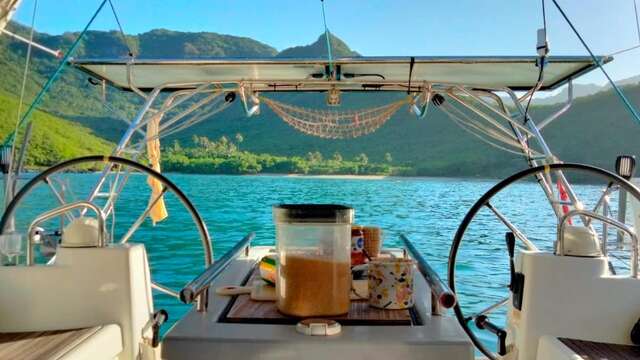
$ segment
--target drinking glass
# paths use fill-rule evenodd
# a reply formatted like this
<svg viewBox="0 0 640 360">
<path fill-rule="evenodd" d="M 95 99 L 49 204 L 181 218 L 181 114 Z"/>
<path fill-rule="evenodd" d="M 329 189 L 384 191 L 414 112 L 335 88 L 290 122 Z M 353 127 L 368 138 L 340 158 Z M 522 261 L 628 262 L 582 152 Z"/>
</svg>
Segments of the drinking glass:
<svg viewBox="0 0 640 360">
<path fill-rule="evenodd" d="M 8 261 L 6 265 L 17 265 L 16 257 L 22 254 L 22 234 L 4 234 L 0 236 L 0 252 L 8 258 Z"/>
</svg>

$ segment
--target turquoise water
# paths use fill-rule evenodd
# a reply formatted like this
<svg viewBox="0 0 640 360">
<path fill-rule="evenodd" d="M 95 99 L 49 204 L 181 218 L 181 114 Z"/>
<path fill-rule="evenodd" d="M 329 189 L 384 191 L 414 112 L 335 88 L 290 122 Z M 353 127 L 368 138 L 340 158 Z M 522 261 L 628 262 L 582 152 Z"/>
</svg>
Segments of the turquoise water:
<svg viewBox="0 0 640 360">
<path fill-rule="evenodd" d="M 256 232 L 255 244 L 274 244 L 271 205 L 279 203 L 336 203 L 349 205 L 356 209 L 356 223 L 383 227 L 385 246 L 399 246 L 399 234 L 407 235 L 436 270 L 446 279 L 447 260 L 453 236 L 464 215 L 477 199 L 498 181 L 436 178 L 335 179 L 306 177 L 263 176 L 223 176 L 167 174 L 193 202 L 205 221 L 213 239 L 215 258 L 219 257 L 250 231 Z M 505 227 L 487 210 L 483 210 L 472 224 L 458 255 L 457 276 L 458 295 L 464 311 L 468 314 L 496 302 L 507 295 L 508 265 L 504 241 Z M 147 220 L 131 241 L 145 243 L 149 253 L 154 280 L 178 290 L 203 269 L 202 248 L 193 222 L 174 197 L 167 196 L 170 218 L 154 226 Z M 538 185 L 532 182 L 517 184 L 491 202 L 541 248 L 550 248 L 556 229 L 555 218 Z M 118 202 L 114 237 L 121 237 L 147 204 L 149 194 L 144 176 L 134 175 Z M 56 204 L 45 186 L 40 186 L 25 202 L 19 210 L 18 223 L 22 229 L 35 213 Z M 82 198 L 96 181 L 97 174 L 65 174 L 60 177 L 64 182 L 73 183 L 73 194 L 67 193 L 71 198 Z M 169 311 L 172 324 L 190 308 L 163 294 L 154 294 L 155 306 Z M 582 185 L 575 188 L 586 203 L 595 201 L 599 193 L 599 187 Z M 504 322 L 504 311 L 498 311 L 494 317 L 498 323 Z M 482 338 L 493 345 L 495 337 L 482 333 Z"/>
</svg>

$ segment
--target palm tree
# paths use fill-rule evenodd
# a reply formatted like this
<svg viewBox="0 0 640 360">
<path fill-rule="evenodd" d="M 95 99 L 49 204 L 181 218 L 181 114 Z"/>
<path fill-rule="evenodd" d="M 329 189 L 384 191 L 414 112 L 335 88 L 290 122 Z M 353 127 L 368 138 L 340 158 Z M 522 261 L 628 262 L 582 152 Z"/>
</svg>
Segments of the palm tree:
<svg viewBox="0 0 640 360">
<path fill-rule="evenodd" d="M 362 153 L 355 157 L 355 161 L 361 163 L 362 165 L 366 165 L 368 162 L 368 158 L 366 154 Z"/>
</svg>

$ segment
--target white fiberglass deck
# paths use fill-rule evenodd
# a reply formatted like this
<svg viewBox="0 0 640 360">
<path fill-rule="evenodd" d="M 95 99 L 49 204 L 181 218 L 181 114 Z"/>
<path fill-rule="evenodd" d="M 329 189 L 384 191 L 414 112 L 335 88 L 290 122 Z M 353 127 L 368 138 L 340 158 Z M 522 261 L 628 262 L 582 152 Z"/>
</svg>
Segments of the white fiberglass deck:
<svg viewBox="0 0 640 360">
<path fill-rule="evenodd" d="M 296 332 L 294 325 L 253 324 L 223 323 L 220 319 L 232 297 L 218 296 L 213 290 L 216 286 L 241 284 L 253 269 L 257 260 L 267 253 L 271 247 L 253 247 L 249 255 L 240 257 L 231 264 L 211 287 L 208 312 L 200 313 L 193 310 L 180 320 L 167 334 L 163 342 L 163 358 L 170 359 L 255 359 L 372 359 L 376 358 L 429 359 L 473 359 L 474 347 L 453 316 L 432 316 L 428 285 L 417 270 L 415 282 L 416 309 L 421 319 L 422 325 L 404 326 L 343 326 L 341 334 L 329 337 L 316 337 L 302 335 Z"/>
</svg>

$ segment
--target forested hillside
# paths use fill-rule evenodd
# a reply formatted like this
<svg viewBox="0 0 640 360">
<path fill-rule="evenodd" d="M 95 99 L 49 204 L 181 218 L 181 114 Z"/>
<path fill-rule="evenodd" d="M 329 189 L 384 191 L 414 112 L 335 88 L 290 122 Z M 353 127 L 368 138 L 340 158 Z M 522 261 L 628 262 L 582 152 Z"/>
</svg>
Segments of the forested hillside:
<svg viewBox="0 0 640 360">
<path fill-rule="evenodd" d="M 40 111 L 35 111 L 33 118 L 33 125 L 27 160 L 28 164 L 43 166 L 52 165 L 63 160 L 80 156 L 94 154 L 110 154 L 114 144 L 93 134 L 92 130 L 84 127 L 72 121 L 62 119 Z M 14 129 L 18 104 L 18 100 L 0 91 L 0 134 L 5 135 Z M 19 132 L 19 136 L 23 136 L 23 132 Z"/>
</svg>

